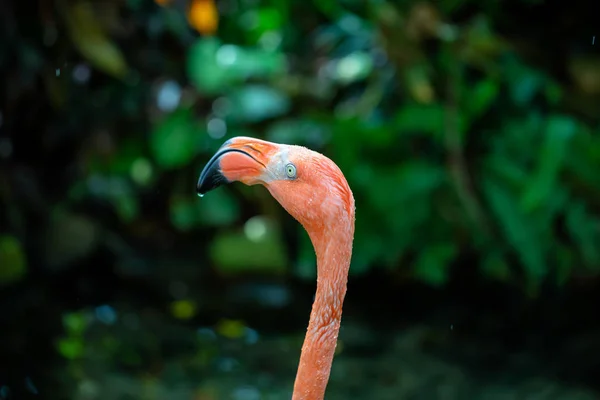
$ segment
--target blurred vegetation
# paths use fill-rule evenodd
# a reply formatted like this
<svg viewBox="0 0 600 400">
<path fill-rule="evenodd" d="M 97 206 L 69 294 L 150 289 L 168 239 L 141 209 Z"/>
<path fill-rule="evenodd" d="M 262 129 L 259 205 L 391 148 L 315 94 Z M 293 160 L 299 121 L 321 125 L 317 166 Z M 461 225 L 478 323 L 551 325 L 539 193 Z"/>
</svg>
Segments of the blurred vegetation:
<svg viewBox="0 0 600 400">
<path fill-rule="evenodd" d="M 598 106 L 600 71 L 597 54 L 575 55 L 563 62 L 570 73 L 568 82 L 525 61 L 517 46 L 496 32 L 494 14 L 478 12 L 467 2 L 428 3 L 334 2 L 301 3 L 278 1 L 248 4 L 207 0 L 155 4 L 134 0 L 96 3 L 86 1 L 42 2 L 35 25 L 6 16 L 4 62 L 5 86 L 2 144 L 4 163 L 31 161 L 28 172 L 38 178 L 49 169 L 62 168 L 51 182 L 29 182 L 31 189 L 45 193 L 34 199 L 58 219 L 45 259 L 57 265 L 91 250 L 98 239 L 95 230 L 108 228 L 68 212 L 87 198 L 106 202 L 121 219 L 113 229 L 133 232 L 164 217 L 184 236 L 216 228 L 209 250 L 215 268 L 241 270 L 253 263 L 258 268 L 280 270 L 291 262 L 300 276 L 314 277 L 314 255 L 305 234 L 300 233 L 300 254 L 297 260 L 288 260 L 279 233 L 263 218 L 246 222 L 245 233 L 234 228 L 243 222 L 239 196 L 223 189 L 199 200 L 193 196 L 193 179 L 209 156 L 226 138 L 247 134 L 275 141 L 305 145 L 330 155 L 345 172 L 357 199 L 356 249 L 351 270 L 356 275 L 380 266 L 443 286 L 451 262 L 466 251 L 478 254 L 482 272 L 490 278 L 517 283 L 533 294 L 547 278 L 560 284 L 578 276 L 596 276 L 600 268 L 600 222 L 598 216 L 600 149 L 597 115 L 569 107 L 577 95 Z M 10 184 L 10 168 L 3 173 L 4 235 L 0 244 L 4 281 L 16 280 L 26 268 L 21 248 L 29 213 Z M 237 188 L 256 209 L 273 208 L 272 201 L 258 191 Z M 148 212 L 143 198 L 158 197 L 163 206 Z M 14 114 L 26 101 L 29 114 Z M 59 161 L 61 150 L 70 147 L 69 156 Z M 24 165 L 12 164 L 16 175 Z"/>
<path fill-rule="evenodd" d="M 459 0 L 439 2 L 232 0 L 149 1 L 135 0 L 52 0 L 36 2 L 8 2 L 0 6 L 2 90 L 0 124 L 0 286 L 8 290 L 31 277 L 59 274 L 103 248 L 109 248 L 130 276 L 149 272 L 137 263 L 136 251 L 173 251 L 174 242 L 195 243 L 197 265 L 226 277 L 253 274 L 315 278 L 314 254 L 307 236 L 262 189 L 233 185 L 197 199 L 194 186 L 202 166 L 227 138 L 243 135 L 308 146 L 331 157 L 344 172 L 356 197 L 357 225 L 351 272 L 355 277 L 379 269 L 400 280 L 415 279 L 440 288 L 447 283 L 452 265 L 473 257 L 483 277 L 517 287 L 535 297 L 544 285 L 559 286 L 597 282 L 600 266 L 600 42 L 593 13 L 576 2 L 566 8 L 534 0 L 508 2 Z M 78 315 L 65 317 L 65 337 L 56 344 L 67 359 L 80 358 L 85 321 Z M 177 300 L 170 312 L 182 320 L 196 313 L 193 301 Z"/>
</svg>

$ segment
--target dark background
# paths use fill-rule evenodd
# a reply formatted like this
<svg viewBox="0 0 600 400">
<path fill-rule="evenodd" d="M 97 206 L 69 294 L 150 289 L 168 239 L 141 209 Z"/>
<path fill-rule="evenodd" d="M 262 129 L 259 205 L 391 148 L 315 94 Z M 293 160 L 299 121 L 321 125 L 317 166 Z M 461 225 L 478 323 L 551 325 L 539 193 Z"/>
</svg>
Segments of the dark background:
<svg viewBox="0 0 600 400">
<path fill-rule="evenodd" d="M 161 1 L 123 0 L 43 0 L 0 3 L 0 399 L 289 399 L 314 291 L 315 257 L 306 233 L 262 188 L 233 184 L 198 198 L 194 189 L 201 168 L 227 138 L 242 135 L 307 146 L 330 157 L 341 167 L 355 195 L 357 217 L 353 261 L 338 350 L 326 398 L 332 399 L 600 399 L 600 326 L 595 305 L 600 304 L 600 24 L 591 2 L 491 1 L 222 0 Z"/>
</svg>

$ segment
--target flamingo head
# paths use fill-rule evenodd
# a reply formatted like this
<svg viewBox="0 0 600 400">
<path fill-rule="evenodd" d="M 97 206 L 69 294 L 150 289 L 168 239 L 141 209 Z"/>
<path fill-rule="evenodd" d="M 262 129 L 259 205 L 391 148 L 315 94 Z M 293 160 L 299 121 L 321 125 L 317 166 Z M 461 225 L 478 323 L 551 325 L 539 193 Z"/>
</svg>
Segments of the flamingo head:
<svg viewBox="0 0 600 400">
<path fill-rule="evenodd" d="M 328 222 L 341 217 L 354 217 L 354 200 L 346 179 L 338 167 L 328 158 L 304 147 L 275 143 L 248 137 L 236 137 L 226 141 L 210 160 L 201 173 L 197 185 L 197 192 L 201 195 L 224 184 L 238 181 L 248 185 L 260 184 L 266 187 L 277 201 L 297 220 L 309 231 L 327 226 Z"/>
</svg>

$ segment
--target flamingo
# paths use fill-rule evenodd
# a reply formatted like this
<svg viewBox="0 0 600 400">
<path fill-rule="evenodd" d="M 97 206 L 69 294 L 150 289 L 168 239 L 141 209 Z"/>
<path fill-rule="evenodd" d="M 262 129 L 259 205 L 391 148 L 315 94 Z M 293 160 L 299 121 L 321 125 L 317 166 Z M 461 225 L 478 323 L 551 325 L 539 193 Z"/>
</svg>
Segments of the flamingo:
<svg viewBox="0 0 600 400">
<path fill-rule="evenodd" d="M 274 143 L 249 137 L 236 137 L 226 141 L 209 161 L 201 173 L 197 185 L 197 193 L 201 196 L 223 184 L 238 181 L 248 185 L 262 184 L 288 213 L 298 221 L 308 233 L 316 254 L 317 266 L 317 279 L 316 292 L 301 353 L 291 400 L 323 400 L 329 378 L 340 327 L 343 302 L 346 294 L 348 275 L 351 258 L 355 224 L 355 204 L 353 195 L 345 177 L 337 165 L 324 155 L 301 146 Z"/>
</svg>

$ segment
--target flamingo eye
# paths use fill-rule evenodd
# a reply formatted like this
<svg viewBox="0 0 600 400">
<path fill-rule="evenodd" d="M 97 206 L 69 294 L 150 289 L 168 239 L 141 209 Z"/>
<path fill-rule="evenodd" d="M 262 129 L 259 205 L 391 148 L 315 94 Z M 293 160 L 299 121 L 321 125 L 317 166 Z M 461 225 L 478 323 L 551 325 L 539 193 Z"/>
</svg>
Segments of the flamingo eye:
<svg viewBox="0 0 600 400">
<path fill-rule="evenodd" d="M 291 163 L 290 163 L 286 165 L 286 174 L 288 178 L 292 179 L 296 178 L 296 172 L 297 174 L 296 167 Z"/>
</svg>

